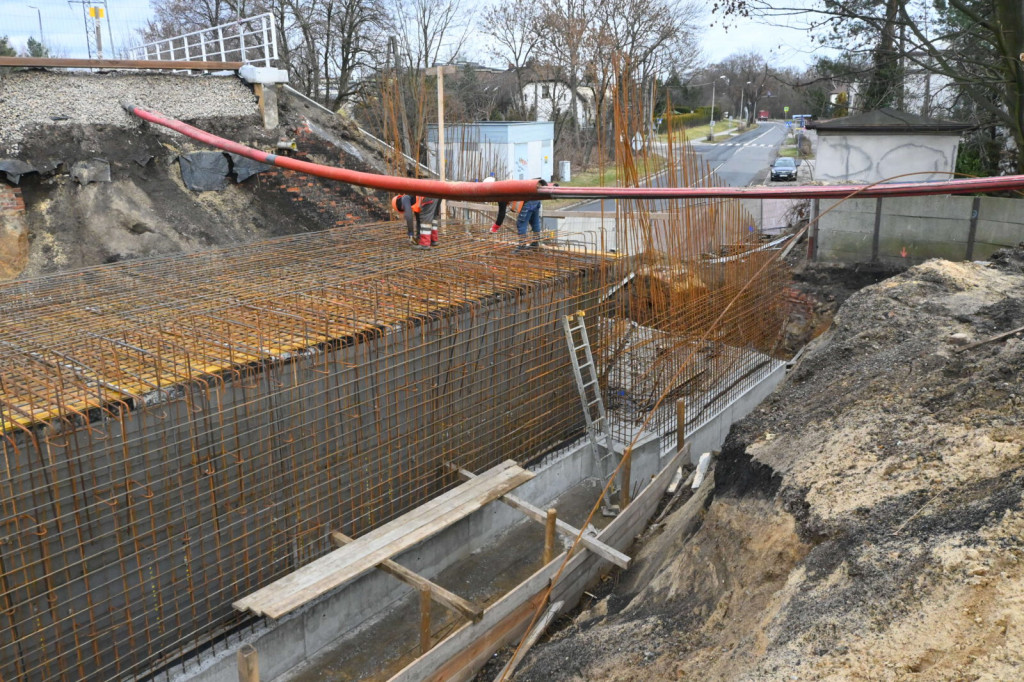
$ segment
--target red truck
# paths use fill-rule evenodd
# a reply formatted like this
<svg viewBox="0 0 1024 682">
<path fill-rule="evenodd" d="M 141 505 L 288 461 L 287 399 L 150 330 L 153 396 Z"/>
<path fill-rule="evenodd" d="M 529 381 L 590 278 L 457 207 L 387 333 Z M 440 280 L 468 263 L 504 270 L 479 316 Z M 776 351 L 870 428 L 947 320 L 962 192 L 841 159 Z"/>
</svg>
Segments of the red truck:
<svg viewBox="0 0 1024 682">
<path fill-rule="evenodd" d="M 757 121 L 768 121 L 769 117 L 769 110 L 759 110 L 757 116 Z"/>
</svg>

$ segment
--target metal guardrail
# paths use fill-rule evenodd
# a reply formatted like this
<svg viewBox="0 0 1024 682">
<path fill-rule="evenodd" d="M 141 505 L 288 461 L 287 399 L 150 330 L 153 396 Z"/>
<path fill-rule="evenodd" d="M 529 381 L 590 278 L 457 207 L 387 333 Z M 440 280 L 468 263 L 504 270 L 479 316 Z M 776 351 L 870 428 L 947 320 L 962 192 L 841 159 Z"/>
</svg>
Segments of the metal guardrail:
<svg viewBox="0 0 1024 682">
<path fill-rule="evenodd" d="M 138 60 L 184 61 L 235 61 L 270 66 L 278 59 L 277 34 L 271 12 L 223 24 L 144 44 L 127 50 L 127 58 Z"/>
</svg>

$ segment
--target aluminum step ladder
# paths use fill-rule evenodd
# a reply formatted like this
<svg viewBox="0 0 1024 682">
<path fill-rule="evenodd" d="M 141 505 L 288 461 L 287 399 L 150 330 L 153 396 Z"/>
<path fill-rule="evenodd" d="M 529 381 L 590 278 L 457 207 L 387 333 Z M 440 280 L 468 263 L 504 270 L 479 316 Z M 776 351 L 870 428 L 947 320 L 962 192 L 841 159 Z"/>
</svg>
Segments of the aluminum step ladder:
<svg viewBox="0 0 1024 682">
<path fill-rule="evenodd" d="M 586 329 L 583 311 L 578 311 L 574 314 L 566 316 L 562 320 L 577 386 L 583 408 L 587 434 L 594 452 L 599 462 L 604 462 L 615 450 L 610 428 L 599 385 L 598 378 L 590 344 Z M 602 514 L 608 516 L 615 516 L 620 508 L 610 502 L 610 491 L 606 494 Z M 600 456 L 602 449 L 598 439 L 599 435 L 603 437 L 605 454 Z"/>
</svg>

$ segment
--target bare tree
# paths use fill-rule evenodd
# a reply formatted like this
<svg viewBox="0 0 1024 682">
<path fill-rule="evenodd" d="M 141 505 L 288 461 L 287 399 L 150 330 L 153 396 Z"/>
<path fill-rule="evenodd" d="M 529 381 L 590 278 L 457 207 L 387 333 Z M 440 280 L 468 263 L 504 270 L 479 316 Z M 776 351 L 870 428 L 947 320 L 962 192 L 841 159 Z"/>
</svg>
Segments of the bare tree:
<svg viewBox="0 0 1024 682">
<path fill-rule="evenodd" d="M 428 81 L 433 83 L 437 73 L 428 74 L 427 70 L 434 66 L 442 66 L 456 62 L 471 28 L 473 15 L 463 7 L 461 0 L 385 0 L 382 19 L 385 29 L 397 46 L 394 59 L 397 63 L 395 84 L 401 95 L 398 99 L 405 108 L 404 116 L 408 123 L 409 148 L 415 157 L 422 148 L 428 119 L 436 117 L 436 100 L 428 92 Z M 387 60 L 386 56 L 378 62 L 378 70 L 387 71 Z M 386 49 L 381 52 L 382 56 L 388 54 Z"/>
<path fill-rule="evenodd" d="M 770 0 L 721 0 L 718 10 L 727 16 L 757 16 L 769 21 L 800 16 L 822 44 L 835 46 L 847 53 L 862 53 L 871 57 L 873 72 L 865 78 L 868 105 L 879 102 L 899 104 L 905 84 L 904 74 L 911 69 L 921 74 L 939 76 L 955 85 L 957 109 L 985 128 L 1005 127 L 1013 141 L 1004 148 L 1017 157 L 1009 163 L 1021 174 L 1024 170 L 1024 76 L 1020 56 L 1024 40 L 1024 4 L 1019 0 L 947 0 L 931 3 L 920 0 L 818 0 L 809 6 Z M 931 92 L 923 99 L 930 109 Z"/>
<path fill-rule="evenodd" d="M 511 0 L 510 2 L 494 5 L 483 14 L 479 29 L 493 40 L 489 53 L 507 62 L 514 69 L 517 89 L 517 95 L 514 101 L 513 116 L 523 116 L 527 107 L 523 98 L 523 71 L 536 56 L 539 46 L 544 39 L 545 31 L 539 4 L 533 0 Z"/>
</svg>

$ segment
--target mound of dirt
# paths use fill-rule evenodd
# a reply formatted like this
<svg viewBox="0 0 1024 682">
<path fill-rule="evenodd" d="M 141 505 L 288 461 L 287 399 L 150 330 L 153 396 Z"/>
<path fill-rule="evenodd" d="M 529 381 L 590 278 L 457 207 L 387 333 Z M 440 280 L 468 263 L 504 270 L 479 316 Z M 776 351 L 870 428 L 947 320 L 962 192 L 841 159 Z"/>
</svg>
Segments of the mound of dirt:
<svg viewBox="0 0 1024 682">
<path fill-rule="evenodd" d="M 221 136 L 266 151 L 276 151 L 281 138 L 296 142 L 296 156 L 315 162 L 378 173 L 388 172 L 380 151 L 365 144 L 357 128 L 282 91 L 280 99 L 282 126 L 276 130 L 263 129 L 253 92 L 239 79 L 133 74 L 76 75 L 18 71 L 0 80 L 0 110 L 14 112 L 9 118 L 0 117 L 0 159 L 17 160 L 37 170 L 17 177 L 27 211 L 4 218 L 0 256 L 0 279 L 29 276 L 142 257 L 189 252 L 388 218 L 386 197 L 357 187 L 272 168 L 245 179 L 233 171 L 221 191 L 195 191 L 185 186 L 180 167 L 182 156 L 211 148 L 172 131 L 131 118 L 121 107 L 121 100 L 146 105 Z M 76 170 L 86 163 L 103 167 L 99 182 L 84 180 Z"/>
<path fill-rule="evenodd" d="M 693 499 L 670 516 L 662 530 L 641 549 L 635 569 L 622 575 L 611 595 L 580 615 L 529 656 L 516 680 L 605 680 L 1024 679 L 1024 342 L 1016 335 L 976 346 L 972 345 L 1024 325 L 1024 251 L 997 253 L 991 265 L 931 260 L 853 294 L 840 309 L 832 327 L 812 345 L 785 383 L 749 417 L 734 427 L 716 465 L 714 493 Z"/>
</svg>

